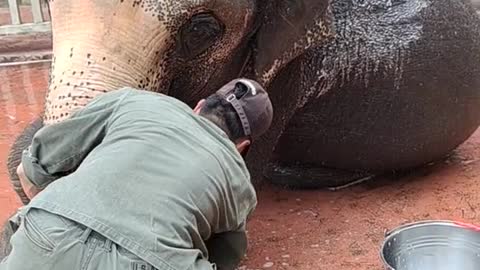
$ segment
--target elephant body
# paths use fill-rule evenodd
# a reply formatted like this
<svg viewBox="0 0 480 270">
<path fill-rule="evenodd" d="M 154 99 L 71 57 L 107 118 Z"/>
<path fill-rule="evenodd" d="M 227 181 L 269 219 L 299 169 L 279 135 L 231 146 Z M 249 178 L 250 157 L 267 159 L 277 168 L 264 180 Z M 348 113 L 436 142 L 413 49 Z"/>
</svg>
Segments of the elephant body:
<svg viewBox="0 0 480 270">
<path fill-rule="evenodd" d="M 275 93 L 286 87 L 291 89 L 285 91 L 301 92 L 297 99 L 288 101 L 295 103 L 295 110 L 277 144 L 273 158 L 275 165 L 269 172 L 277 178 L 276 182 L 288 185 L 315 185 L 323 175 L 337 175 L 337 180 L 411 168 L 438 160 L 448 155 L 477 129 L 480 122 L 480 44 L 478 19 L 467 1 L 361 1 L 335 0 L 332 4 L 336 37 L 330 42 L 307 51 L 280 74 L 268 91 Z M 333 186 L 339 184 L 332 178 L 324 177 L 324 184 Z M 296 179 L 297 184 L 292 184 L 292 179 Z"/>
<path fill-rule="evenodd" d="M 462 0 L 345 0 L 209 1 L 175 1 L 176 5 L 168 5 L 170 0 L 158 0 L 153 6 L 147 1 L 88 1 L 79 2 L 67 1 L 51 2 L 54 52 L 51 81 L 46 99 L 44 124 L 52 124 L 68 117 L 72 111 L 82 107 L 97 95 L 126 86 L 169 94 L 191 105 L 235 77 L 244 76 L 257 80 L 267 88 L 272 99 L 275 115 L 271 129 L 251 149 L 247 161 L 255 181 L 266 176 L 271 182 L 294 187 L 321 187 L 342 185 L 362 177 L 415 167 L 438 160 L 448 155 L 474 132 L 480 122 L 480 22 L 470 3 Z M 39 126 L 22 134 L 13 148 L 9 164 L 12 181 L 17 182 L 14 169 L 19 163 L 18 155 Z"/>
</svg>

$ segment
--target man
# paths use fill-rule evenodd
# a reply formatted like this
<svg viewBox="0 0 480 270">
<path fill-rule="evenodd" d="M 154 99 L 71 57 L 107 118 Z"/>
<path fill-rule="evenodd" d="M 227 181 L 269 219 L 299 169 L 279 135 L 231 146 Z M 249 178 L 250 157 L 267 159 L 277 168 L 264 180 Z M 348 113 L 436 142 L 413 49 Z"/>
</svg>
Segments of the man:
<svg viewBox="0 0 480 270">
<path fill-rule="evenodd" d="M 33 269 L 39 270 L 92 269 L 142 270 L 157 269 L 164 270 L 235 269 L 246 252 L 245 226 L 247 218 L 256 206 L 256 195 L 249 178 L 249 173 L 242 158 L 252 141 L 268 129 L 272 120 L 272 105 L 266 92 L 255 81 L 240 79 L 231 82 L 205 100 L 201 100 L 193 111 L 185 104 L 168 96 L 132 89 L 122 89 L 101 96 L 63 122 L 43 128 L 35 135 L 31 145 L 24 153 L 18 171 L 24 187 L 32 201 L 18 213 L 19 227 L 11 240 L 12 252 L 0 265 L 0 270 Z"/>
</svg>

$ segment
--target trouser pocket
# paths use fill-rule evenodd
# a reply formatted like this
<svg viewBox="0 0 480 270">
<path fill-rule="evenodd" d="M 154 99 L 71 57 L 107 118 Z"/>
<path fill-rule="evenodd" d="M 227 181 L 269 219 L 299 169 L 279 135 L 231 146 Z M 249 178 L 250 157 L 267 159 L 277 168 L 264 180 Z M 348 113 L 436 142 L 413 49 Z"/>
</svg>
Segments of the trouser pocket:
<svg viewBox="0 0 480 270">
<path fill-rule="evenodd" d="M 42 225 L 42 220 L 41 213 L 36 212 L 37 210 L 36 211 L 30 211 L 24 216 L 22 221 L 24 229 L 24 233 L 26 237 L 33 245 L 42 251 L 47 252 L 51 252 L 55 249 L 55 244 L 53 240 L 46 234 Z"/>
<path fill-rule="evenodd" d="M 74 222 L 55 214 L 40 209 L 30 208 L 23 214 L 22 221 L 25 235 L 35 247 L 45 252 L 52 252 L 58 244 L 68 236 L 68 231 L 75 227 L 75 223 Z"/>
</svg>

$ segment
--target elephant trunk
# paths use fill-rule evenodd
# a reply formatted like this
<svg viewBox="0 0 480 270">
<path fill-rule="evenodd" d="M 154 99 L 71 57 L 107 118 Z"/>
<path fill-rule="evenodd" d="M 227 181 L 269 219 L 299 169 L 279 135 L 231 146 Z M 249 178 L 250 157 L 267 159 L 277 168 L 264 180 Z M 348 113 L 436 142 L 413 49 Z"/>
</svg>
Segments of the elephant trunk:
<svg viewBox="0 0 480 270">
<path fill-rule="evenodd" d="M 6 257 L 9 255 L 12 250 L 12 247 L 10 243 L 10 240 L 15 232 L 15 230 L 12 226 L 9 221 L 6 221 L 0 229 L 0 261 L 1 261 Z"/>
<path fill-rule="evenodd" d="M 7 164 L 8 171 L 12 185 L 15 191 L 19 197 L 23 204 L 28 204 L 29 200 L 22 188 L 19 178 L 16 172 L 16 170 L 20 164 L 23 150 L 27 148 L 31 141 L 35 133 L 43 126 L 43 122 L 41 118 L 38 118 L 29 125 L 16 139 L 10 150 L 8 157 Z"/>
<path fill-rule="evenodd" d="M 135 87 L 147 90 L 163 91 L 169 86 L 164 84 L 170 79 L 165 72 L 165 66 L 164 62 L 166 51 L 170 46 L 167 44 L 171 39 L 165 26 L 154 24 L 143 18 L 140 23 L 130 23 L 139 15 L 145 16 L 129 6 L 107 1 L 103 4 L 96 1 L 56 1 L 51 3 L 54 59 L 52 63 L 50 83 L 46 96 L 44 122 L 47 125 L 58 122 L 66 118 L 75 110 L 83 107 L 92 99 L 100 94 L 124 87 Z M 143 36 L 140 41 L 137 36 Z M 159 89 L 159 84 L 165 88 Z M 98 7 L 103 5 L 108 7 Z"/>
</svg>

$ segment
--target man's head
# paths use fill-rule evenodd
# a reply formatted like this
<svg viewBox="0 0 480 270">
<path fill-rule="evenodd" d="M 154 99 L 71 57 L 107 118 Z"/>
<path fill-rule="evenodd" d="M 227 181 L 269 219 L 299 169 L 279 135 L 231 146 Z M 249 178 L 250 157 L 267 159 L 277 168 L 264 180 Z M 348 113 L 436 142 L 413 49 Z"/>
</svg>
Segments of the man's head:
<svg viewBox="0 0 480 270">
<path fill-rule="evenodd" d="M 245 154 L 252 141 L 265 133 L 271 125 L 273 114 L 272 105 L 267 93 L 258 83 L 252 80 L 244 79 L 237 79 L 230 82 L 209 97 L 199 102 L 194 110 L 194 112 L 210 120 L 223 130 L 235 144 L 240 153 Z"/>
</svg>

